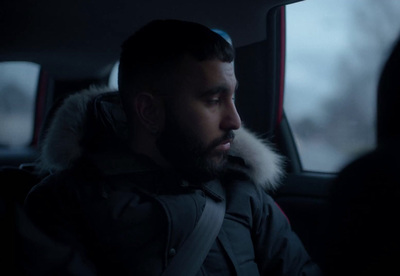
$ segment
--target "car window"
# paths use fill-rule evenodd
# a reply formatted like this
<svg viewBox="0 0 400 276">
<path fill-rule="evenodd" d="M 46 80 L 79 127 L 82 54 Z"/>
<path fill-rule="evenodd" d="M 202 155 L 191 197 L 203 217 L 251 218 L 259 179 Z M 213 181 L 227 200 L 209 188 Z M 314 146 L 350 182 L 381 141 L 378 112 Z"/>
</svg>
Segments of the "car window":
<svg viewBox="0 0 400 276">
<path fill-rule="evenodd" d="M 109 77 L 109 81 L 108 86 L 112 89 L 118 90 L 118 73 L 119 61 L 117 61 L 114 65 L 112 69 Z"/>
<path fill-rule="evenodd" d="M 376 143 L 376 92 L 380 71 L 400 31 L 400 1 L 394 0 L 377 1 L 373 0 L 310 0 L 286 6 L 286 64 L 284 109 L 296 143 L 303 169 L 307 171 L 336 172 L 350 161 L 365 152 L 374 148 Z"/>
<path fill-rule="evenodd" d="M 0 62 L 0 147 L 9 147 L 28 146 L 32 140 L 34 125 L 35 101 L 39 75 L 40 71 L 40 66 L 36 64 L 28 62 Z"/>
</svg>

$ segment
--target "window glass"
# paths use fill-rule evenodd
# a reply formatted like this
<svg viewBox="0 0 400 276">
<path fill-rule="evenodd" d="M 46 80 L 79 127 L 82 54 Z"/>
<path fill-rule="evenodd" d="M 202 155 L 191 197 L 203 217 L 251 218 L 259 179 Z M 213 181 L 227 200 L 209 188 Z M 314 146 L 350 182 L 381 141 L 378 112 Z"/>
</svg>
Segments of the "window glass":
<svg viewBox="0 0 400 276">
<path fill-rule="evenodd" d="M 113 67 L 110 74 L 109 79 L 109 87 L 113 89 L 118 90 L 118 73 L 119 61 L 117 61 Z"/>
<path fill-rule="evenodd" d="M 232 45 L 233 43 L 231 38 L 229 34 L 226 32 L 222 30 L 218 29 L 212 29 L 213 31 L 223 37 L 226 41 Z"/>
<path fill-rule="evenodd" d="M 0 147 L 21 146 L 26 146 L 30 144 L 33 134 L 34 122 L 35 102 L 40 66 L 36 64 L 27 62 L 0 62 Z"/>
<path fill-rule="evenodd" d="M 380 72 L 400 31 L 400 1 L 396 0 L 377 1 L 373 0 L 310 0 L 286 6 L 286 14 L 286 48 L 286 67 L 284 108 L 297 145 L 303 169 L 310 171 L 335 172 L 361 154 L 375 147 L 376 90 Z"/>
</svg>

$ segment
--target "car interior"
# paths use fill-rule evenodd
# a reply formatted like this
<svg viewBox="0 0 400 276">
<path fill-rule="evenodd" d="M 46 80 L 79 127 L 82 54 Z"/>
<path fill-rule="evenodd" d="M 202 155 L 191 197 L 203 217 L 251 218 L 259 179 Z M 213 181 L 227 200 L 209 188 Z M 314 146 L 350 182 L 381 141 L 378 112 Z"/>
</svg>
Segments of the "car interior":
<svg viewBox="0 0 400 276">
<path fill-rule="evenodd" d="M 52 1 L 48 0 L 36 1 L 2 1 L 0 5 L 0 64 L 14 62 L 27 62 L 39 65 L 33 103 L 32 131 L 28 142 L 22 146 L 10 146 L 0 141 L 0 162 L 1 218 L 5 234 L 2 242 L 10 246 L 2 247 L 1 257 L 5 265 L 15 262 L 13 252 L 14 240 L 7 238 L 14 236 L 24 200 L 29 190 L 47 174 L 38 174 L 35 169 L 35 163 L 40 154 L 42 142 L 55 111 L 68 96 L 97 86 L 108 91 L 116 91 L 116 88 L 109 88 L 109 81 L 119 57 L 121 43 L 140 27 L 154 19 L 171 18 L 199 22 L 211 28 L 221 30 L 229 34 L 236 52 L 235 64 L 236 76 L 240 85 L 235 99 L 237 108 L 245 126 L 273 144 L 285 160 L 285 173 L 280 187 L 271 194 L 288 218 L 293 229 L 298 235 L 313 259 L 324 267 L 328 242 L 335 229 L 332 225 L 341 220 L 336 216 L 348 214 L 345 208 L 332 215 L 332 207 L 347 203 L 339 195 L 348 193 L 349 186 L 355 185 L 353 190 L 357 193 L 370 174 L 366 177 L 365 173 L 375 173 L 372 187 L 379 187 L 381 178 L 385 176 L 392 177 L 393 171 L 398 169 L 398 155 L 394 156 L 389 163 L 397 165 L 390 172 L 378 165 L 387 157 L 386 153 L 376 160 L 371 157 L 368 166 L 353 170 L 345 165 L 335 173 L 317 172 L 304 169 L 299 151 L 300 146 L 292 130 L 284 105 L 286 87 L 285 83 L 287 30 L 287 8 L 299 4 L 292 0 L 236 0 L 232 1 L 216 0 L 191 1 L 175 0 L 170 1 L 148 0 Z M 376 77 L 381 79 L 381 86 L 375 89 L 378 101 L 376 107 L 377 148 L 388 147 L 391 154 L 398 137 L 398 121 L 399 87 L 398 80 L 399 68 L 398 49 L 393 42 L 387 48 L 388 53 L 395 50 L 391 56 L 384 56 L 385 71 L 378 71 Z M 7 94 L 19 93 L 10 85 L 0 91 L 0 99 L 5 103 Z M 391 204 L 398 199 L 398 188 L 391 186 Z M 350 159 L 356 163 L 357 158 L 373 151 L 366 150 Z M 391 205 L 385 208 L 399 208 Z M 9 132 L 4 127 L 1 132 Z M 343 171 L 349 178 L 342 176 Z"/>
</svg>

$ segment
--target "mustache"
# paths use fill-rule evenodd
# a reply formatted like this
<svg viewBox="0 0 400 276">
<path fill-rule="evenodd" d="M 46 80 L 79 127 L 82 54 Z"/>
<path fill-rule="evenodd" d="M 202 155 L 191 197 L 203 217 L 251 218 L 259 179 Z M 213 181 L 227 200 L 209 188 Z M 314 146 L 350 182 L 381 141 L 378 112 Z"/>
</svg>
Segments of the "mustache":
<svg viewBox="0 0 400 276">
<path fill-rule="evenodd" d="M 216 139 L 210 144 L 209 149 L 210 150 L 214 149 L 216 147 L 222 143 L 223 142 L 227 140 L 233 140 L 235 137 L 235 135 L 233 131 L 231 130 L 226 133 L 226 134 L 221 137 Z"/>
</svg>

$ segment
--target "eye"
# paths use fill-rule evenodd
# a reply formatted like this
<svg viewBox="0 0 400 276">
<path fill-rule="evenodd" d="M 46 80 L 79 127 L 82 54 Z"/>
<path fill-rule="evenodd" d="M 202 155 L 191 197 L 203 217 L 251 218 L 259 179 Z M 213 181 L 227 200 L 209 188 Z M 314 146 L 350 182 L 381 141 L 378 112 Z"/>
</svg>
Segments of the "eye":
<svg viewBox="0 0 400 276">
<path fill-rule="evenodd" d="M 213 105 L 219 104 L 221 102 L 221 98 L 219 97 L 214 97 L 207 100 L 207 102 L 208 104 Z"/>
</svg>

